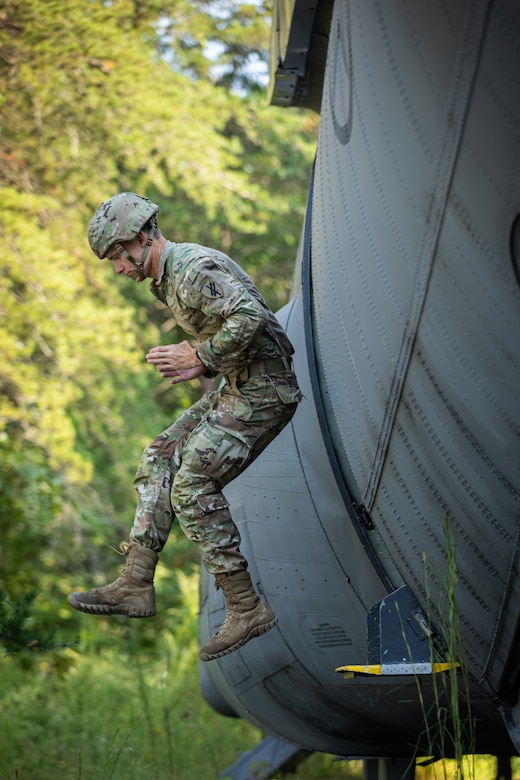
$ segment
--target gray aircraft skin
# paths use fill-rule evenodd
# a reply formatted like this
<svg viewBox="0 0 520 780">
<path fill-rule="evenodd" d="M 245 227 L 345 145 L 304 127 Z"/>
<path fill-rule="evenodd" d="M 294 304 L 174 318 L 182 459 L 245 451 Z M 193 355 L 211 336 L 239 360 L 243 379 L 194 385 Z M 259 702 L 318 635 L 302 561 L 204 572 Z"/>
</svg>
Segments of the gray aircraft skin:
<svg viewBox="0 0 520 780">
<path fill-rule="evenodd" d="M 309 750 L 355 757 L 452 755 L 459 724 L 464 752 L 514 756 L 520 748 L 519 514 L 520 458 L 520 3 L 516 0 L 318 0 L 281 0 L 274 8 L 272 103 L 320 110 L 321 124 L 306 220 L 296 266 L 293 299 L 279 314 L 295 347 L 295 368 L 305 397 L 292 422 L 255 463 L 226 489 L 255 585 L 280 618 L 276 628 L 222 659 L 201 665 L 201 689 L 209 704 L 224 715 L 243 717 L 263 731 Z M 202 572 L 200 633 L 203 643 L 219 627 L 225 614 L 223 598 Z M 458 679 L 460 715 L 447 698 L 454 679 Z"/>
</svg>

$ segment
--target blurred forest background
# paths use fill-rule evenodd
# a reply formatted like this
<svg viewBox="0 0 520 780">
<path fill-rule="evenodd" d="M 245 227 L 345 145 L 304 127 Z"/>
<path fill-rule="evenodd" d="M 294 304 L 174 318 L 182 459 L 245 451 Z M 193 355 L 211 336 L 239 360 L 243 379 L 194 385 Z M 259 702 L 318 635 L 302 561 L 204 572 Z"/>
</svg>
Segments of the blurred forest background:
<svg viewBox="0 0 520 780">
<path fill-rule="evenodd" d="M 40 779 L 64 777 L 206 777 L 193 763 L 205 749 L 211 778 L 259 739 L 245 724 L 233 739 L 228 720 L 216 727 L 197 690 L 197 550 L 175 528 L 162 557 L 157 579 L 159 614 L 151 621 L 93 618 L 74 612 L 66 602 L 67 593 L 112 581 L 123 564 L 112 549 L 128 536 L 135 504 L 132 482 L 141 449 L 202 391 L 197 382 L 171 388 L 144 359 L 149 347 L 183 339 L 145 285 L 115 277 L 109 264 L 95 259 L 86 241 L 87 224 L 98 205 L 118 191 L 131 190 L 147 196 L 161 206 L 160 226 L 168 239 L 204 243 L 224 250 L 247 269 L 275 311 L 288 300 L 317 135 L 318 118 L 310 113 L 269 108 L 265 90 L 270 24 L 268 3 L 219 0 L 4 0 L 0 4 L 0 235 L 1 239 L 0 442 L 0 777 Z M 191 756 L 171 753 L 189 741 Z"/>
</svg>

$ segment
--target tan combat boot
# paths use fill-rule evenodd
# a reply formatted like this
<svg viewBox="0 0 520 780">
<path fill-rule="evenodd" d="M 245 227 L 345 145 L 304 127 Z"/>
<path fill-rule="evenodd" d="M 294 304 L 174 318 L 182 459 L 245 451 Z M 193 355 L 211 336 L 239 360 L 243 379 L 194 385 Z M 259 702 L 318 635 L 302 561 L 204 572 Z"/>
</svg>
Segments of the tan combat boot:
<svg viewBox="0 0 520 780">
<path fill-rule="evenodd" d="M 135 542 L 122 546 L 126 559 L 124 568 L 119 578 L 109 585 L 84 592 L 76 592 L 69 595 L 68 602 L 73 608 L 86 613 L 98 615 L 122 614 L 132 618 L 148 617 L 155 615 L 155 593 L 153 583 L 155 569 L 158 559 L 157 553 L 151 549 L 143 547 Z"/>
<path fill-rule="evenodd" d="M 226 602 L 227 613 L 224 623 L 217 632 L 199 652 L 200 660 L 207 661 L 222 657 L 241 647 L 251 639 L 265 633 L 275 626 L 278 621 L 277 617 L 263 600 L 256 593 L 253 587 L 249 573 L 245 571 L 239 571 L 229 574 L 215 574 L 216 588 L 222 588 Z"/>
</svg>

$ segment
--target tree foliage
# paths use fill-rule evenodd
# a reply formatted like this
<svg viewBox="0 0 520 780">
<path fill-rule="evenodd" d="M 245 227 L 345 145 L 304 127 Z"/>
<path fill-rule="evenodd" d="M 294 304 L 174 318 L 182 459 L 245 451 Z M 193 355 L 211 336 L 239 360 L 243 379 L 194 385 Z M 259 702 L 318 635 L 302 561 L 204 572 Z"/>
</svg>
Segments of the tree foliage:
<svg viewBox="0 0 520 780">
<path fill-rule="evenodd" d="M 217 2 L 204 2 L 200 0 L 186 0 L 168 8 L 161 18 L 157 28 L 160 33 L 160 44 L 163 55 L 173 66 L 196 79 L 212 80 L 216 85 L 249 91 L 258 89 L 258 65 L 261 72 L 265 71 L 268 56 L 269 34 L 269 9 L 261 2 L 245 3 L 234 0 L 221 0 Z"/>
<path fill-rule="evenodd" d="M 97 582 L 114 557 L 100 546 L 127 534 L 134 508 L 132 477 L 140 451 L 201 390 L 191 385 L 172 386 L 160 381 L 143 357 L 150 346 L 178 339 L 166 312 L 142 285 L 113 277 L 110 268 L 91 255 L 85 236 L 89 219 L 101 201 L 123 189 L 143 193 L 161 205 L 160 224 L 166 237 L 214 245 L 233 255 L 255 279 L 275 309 L 287 301 L 316 137 L 316 118 L 268 107 L 247 66 L 265 51 L 267 39 L 266 9 L 258 4 L 173 0 L 6 0 L 0 8 L 0 175 L 1 299 L 2 339 L 0 345 L 0 584 L 15 600 L 31 589 L 49 588 L 48 619 L 52 621 L 52 606 L 78 579 Z M 196 560 L 196 553 L 178 536 L 165 552 L 170 564 Z M 59 616 L 74 625 L 77 616 L 66 608 Z M 175 587 L 166 576 L 164 587 Z"/>
</svg>

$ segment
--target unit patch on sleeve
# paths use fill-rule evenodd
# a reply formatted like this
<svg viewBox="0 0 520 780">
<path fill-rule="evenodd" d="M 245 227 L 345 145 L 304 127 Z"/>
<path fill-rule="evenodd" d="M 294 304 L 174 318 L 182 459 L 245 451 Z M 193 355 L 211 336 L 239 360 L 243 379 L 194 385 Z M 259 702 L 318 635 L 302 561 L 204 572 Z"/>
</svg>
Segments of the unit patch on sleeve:
<svg viewBox="0 0 520 780">
<path fill-rule="evenodd" d="M 218 282 L 209 276 L 206 276 L 201 280 L 202 284 L 196 286 L 200 289 L 200 292 L 205 296 L 213 299 L 222 298 L 224 294 L 222 289 Z"/>
</svg>

